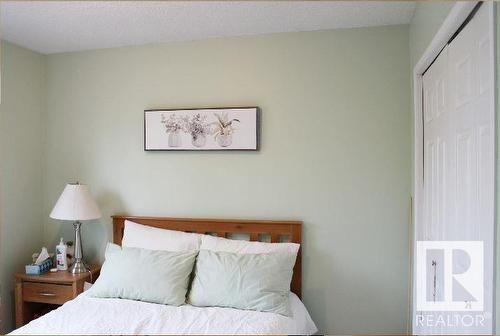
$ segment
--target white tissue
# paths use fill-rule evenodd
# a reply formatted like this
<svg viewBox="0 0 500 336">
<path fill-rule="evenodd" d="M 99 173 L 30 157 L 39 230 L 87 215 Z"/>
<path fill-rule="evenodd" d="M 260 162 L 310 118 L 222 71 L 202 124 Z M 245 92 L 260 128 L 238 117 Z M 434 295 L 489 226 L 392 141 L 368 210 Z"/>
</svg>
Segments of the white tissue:
<svg viewBox="0 0 500 336">
<path fill-rule="evenodd" d="M 43 261 L 49 258 L 49 254 L 46 247 L 42 247 L 42 249 L 39 254 L 35 262 L 36 265 L 40 265 Z"/>
</svg>

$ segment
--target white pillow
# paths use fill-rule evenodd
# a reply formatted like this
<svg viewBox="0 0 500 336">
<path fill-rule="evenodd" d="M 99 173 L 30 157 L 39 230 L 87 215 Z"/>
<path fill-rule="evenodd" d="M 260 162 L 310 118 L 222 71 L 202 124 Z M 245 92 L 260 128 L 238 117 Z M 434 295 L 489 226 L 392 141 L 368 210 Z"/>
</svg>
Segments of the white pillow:
<svg viewBox="0 0 500 336">
<path fill-rule="evenodd" d="M 122 240 L 122 247 L 133 247 L 154 250 L 177 252 L 188 251 L 195 251 L 199 250 L 201 242 L 199 234 L 156 228 L 139 224 L 126 220 L 125 219 L 124 234 Z"/>
<path fill-rule="evenodd" d="M 228 252 L 242 254 L 280 253 L 286 253 L 297 254 L 301 244 L 291 243 L 270 243 L 240 240 L 235 240 L 211 236 L 209 235 L 201 235 L 201 245 L 200 249 L 208 250 L 218 252 Z"/>
</svg>

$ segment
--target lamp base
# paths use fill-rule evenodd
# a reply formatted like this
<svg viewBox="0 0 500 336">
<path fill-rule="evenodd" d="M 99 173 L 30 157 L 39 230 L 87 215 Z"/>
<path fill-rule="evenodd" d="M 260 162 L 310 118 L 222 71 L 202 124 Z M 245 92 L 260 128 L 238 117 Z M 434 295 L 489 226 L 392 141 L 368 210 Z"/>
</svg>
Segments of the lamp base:
<svg viewBox="0 0 500 336">
<path fill-rule="evenodd" d="M 83 261 L 79 260 L 80 261 L 75 261 L 72 266 L 68 269 L 68 272 L 75 274 L 85 273 L 89 272 L 89 269 L 88 269 Z"/>
<path fill-rule="evenodd" d="M 81 222 L 77 221 L 72 225 L 74 225 L 75 233 L 75 260 L 71 267 L 68 270 L 69 273 L 76 274 L 85 273 L 89 271 L 82 259 L 83 259 L 83 256 L 81 240 Z"/>
</svg>

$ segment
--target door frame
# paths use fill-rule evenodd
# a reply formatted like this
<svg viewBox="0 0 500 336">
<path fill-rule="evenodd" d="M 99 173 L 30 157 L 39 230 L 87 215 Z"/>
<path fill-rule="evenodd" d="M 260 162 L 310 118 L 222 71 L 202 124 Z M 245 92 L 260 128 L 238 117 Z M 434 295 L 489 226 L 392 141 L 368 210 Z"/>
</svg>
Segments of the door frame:
<svg viewBox="0 0 500 336">
<path fill-rule="evenodd" d="M 423 96 L 422 92 L 423 86 L 423 75 L 425 71 L 432 63 L 451 38 L 464 22 L 472 11 L 479 1 L 456 2 L 448 15 L 419 60 L 413 69 L 413 121 L 414 125 L 413 160 L 413 200 L 411 238 L 412 264 L 410 277 L 411 277 L 412 294 L 410 302 L 410 320 L 411 332 L 413 332 L 415 309 L 415 281 L 414 277 L 416 264 L 414 249 L 416 240 L 416 227 L 421 222 L 423 191 L 423 103 L 422 105 Z M 491 37 L 490 56 L 493 60 L 494 64 L 494 70 L 492 74 L 494 85 L 494 94 L 492 94 L 495 125 L 493 130 L 495 163 L 494 176 L 495 184 L 497 176 L 496 168 L 497 156 L 497 121 L 496 112 L 497 108 L 496 99 L 497 92 L 496 71 L 496 37 L 495 32 L 496 14 L 495 16 L 496 5 L 492 2 L 484 2 L 482 6 L 491 6 L 490 13 L 492 17 L 491 23 L 489 28 Z M 494 253 L 494 268 L 493 291 L 494 301 L 492 315 L 493 332 L 495 332 L 496 326 L 496 307 L 495 303 L 496 289 L 496 250 Z M 497 189 L 495 185 L 494 204 L 495 212 L 494 216 L 495 220 L 495 230 L 494 244 L 496 247 L 496 209 L 497 205 L 496 198 L 496 193 Z"/>
</svg>

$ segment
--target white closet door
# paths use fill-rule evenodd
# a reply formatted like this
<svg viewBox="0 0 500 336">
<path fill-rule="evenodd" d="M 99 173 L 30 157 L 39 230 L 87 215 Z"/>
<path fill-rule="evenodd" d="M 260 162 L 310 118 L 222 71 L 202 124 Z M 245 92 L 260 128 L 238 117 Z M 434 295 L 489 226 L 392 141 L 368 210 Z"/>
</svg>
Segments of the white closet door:
<svg viewBox="0 0 500 336">
<path fill-rule="evenodd" d="M 445 240 L 445 230 L 446 222 L 453 220 L 454 212 L 450 211 L 451 207 L 449 195 L 453 195 L 453 175 L 455 169 L 451 169 L 453 158 L 454 138 L 452 133 L 454 116 L 451 112 L 449 105 L 448 52 L 449 47 L 447 45 L 432 65 L 423 76 L 424 124 L 424 227 L 422 240 Z"/>
<path fill-rule="evenodd" d="M 453 115 L 453 134 L 455 138 L 456 154 L 453 164 L 456 168 L 455 189 L 451 210 L 455 212 L 455 220 L 449 223 L 452 227 L 446 229 L 447 234 L 446 238 L 450 240 L 465 240 L 482 241 L 484 248 L 484 313 L 487 318 L 483 328 L 465 330 L 472 332 L 493 333 L 492 315 L 493 309 L 494 249 L 494 221 L 495 177 L 494 170 L 495 146 L 494 129 L 495 125 L 494 108 L 494 73 L 493 42 L 490 30 L 492 17 L 492 4 L 483 4 L 472 20 L 450 44 L 449 53 L 450 108 Z M 452 265 L 460 272 L 468 267 L 468 261 L 457 259 L 457 264 Z"/>
<path fill-rule="evenodd" d="M 424 189 L 423 220 L 422 233 L 418 239 L 428 241 L 440 241 L 447 240 L 447 223 L 454 221 L 454 214 L 450 197 L 454 192 L 455 187 L 454 180 L 455 169 L 452 169 L 454 156 L 455 140 L 453 133 L 453 115 L 450 108 L 450 93 L 448 63 L 449 46 L 446 46 L 432 65 L 423 76 L 423 102 L 424 109 L 423 113 L 424 133 Z M 439 251 L 429 251 L 426 260 L 426 299 L 440 301 L 444 300 L 444 279 L 441 272 L 443 261 Z M 433 326 L 426 322 L 417 330 L 421 334 L 440 334 L 445 332 L 443 325 Z M 432 317 L 435 321 L 441 312 Z M 432 263 L 433 259 L 438 262 L 435 267 Z M 437 275 L 434 280 L 435 269 Z M 430 311 L 425 313 L 433 315 Z M 418 290 L 424 290 L 421 286 Z"/>
<path fill-rule="evenodd" d="M 494 182 L 494 61 L 492 57 L 491 4 L 483 4 L 473 18 L 442 52 L 423 76 L 424 172 L 423 205 L 423 221 L 417 229 L 417 239 L 432 241 L 482 241 L 484 245 L 484 312 L 441 311 L 431 312 L 435 319 L 445 316 L 445 323 L 431 326 L 415 324 L 414 332 L 430 334 L 493 333 L 492 323 L 494 264 Z M 427 285 L 427 298 L 435 296 L 435 301 L 440 301 L 460 285 L 446 277 L 441 267 L 444 263 L 438 251 L 434 257 L 431 251 L 426 261 Z M 453 273 L 458 274 L 467 270 L 471 262 L 466 254 L 459 253 L 452 258 Z M 479 313 L 486 319 L 468 326 L 469 317 L 466 323 L 448 323 L 449 319 L 454 322 L 458 316 L 472 315 L 476 318 Z M 467 297 L 467 292 L 461 289 L 464 301 L 475 300 Z M 436 273 L 431 262 L 439 258 Z M 460 297 L 452 300 L 460 301 Z"/>
</svg>

